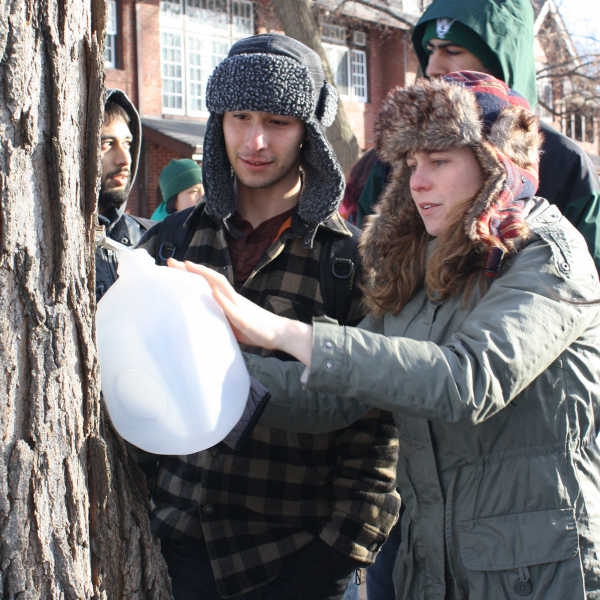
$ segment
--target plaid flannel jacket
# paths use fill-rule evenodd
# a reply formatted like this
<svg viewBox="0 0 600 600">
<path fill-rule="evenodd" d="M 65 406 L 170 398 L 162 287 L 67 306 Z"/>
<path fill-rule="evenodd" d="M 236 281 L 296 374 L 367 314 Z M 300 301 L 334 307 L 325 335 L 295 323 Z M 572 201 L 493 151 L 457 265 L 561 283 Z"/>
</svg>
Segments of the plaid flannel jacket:
<svg viewBox="0 0 600 600">
<path fill-rule="evenodd" d="M 223 443 L 195 455 L 158 457 L 137 452 L 138 461 L 149 479 L 152 496 L 151 524 L 154 535 L 183 541 L 205 537 L 219 593 L 225 597 L 241 594 L 261 586 L 276 577 L 282 568 L 282 558 L 295 552 L 317 536 L 344 555 L 370 565 L 398 516 L 400 500 L 395 488 L 395 473 L 398 454 L 398 433 L 389 414 L 374 410 L 350 427 L 337 432 L 313 435 L 291 433 L 257 424 L 244 448 L 234 451 Z M 323 315 L 323 300 L 320 288 L 320 255 L 327 235 L 350 235 L 342 219 L 336 215 L 317 228 L 311 249 L 305 237 L 294 235 L 294 221 L 269 248 L 240 292 L 246 297 L 276 314 L 310 323 L 313 317 Z M 217 222 L 203 209 L 184 259 L 212 267 L 233 278 L 226 233 L 239 234 L 226 220 Z M 360 294 L 357 290 L 347 322 L 353 325 L 361 319 Z M 155 226 L 140 244 L 153 256 L 157 255 Z M 244 347 L 245 351 L 274 355 L 258 348 Z"/>
</svg>

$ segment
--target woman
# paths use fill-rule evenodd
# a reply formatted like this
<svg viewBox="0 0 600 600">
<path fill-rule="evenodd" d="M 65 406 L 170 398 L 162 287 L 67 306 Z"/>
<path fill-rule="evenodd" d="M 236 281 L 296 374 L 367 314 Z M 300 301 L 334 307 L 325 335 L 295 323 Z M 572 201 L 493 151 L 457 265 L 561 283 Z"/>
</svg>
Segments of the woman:
<svg viewBox="0 0 600 600">
<path fill-rule="evenodd" d="M 159 179 L 160 195 L 163 199 L 150 218 L 154 221 L 161 221 L 168 215 L 196 205 L 203 195 L 202 176 L 202 171 L 197 162 L 191 159 L 173 159 L 161 172 Z"/>
<path fill-rule="evenodd" d="M 262 419 L 293 430 L 326 430 L 345 425 L 374 406 L 393 412 L 401 433 L 398 485 L 406 510 L 402 518 L 402 542 L 393 574 L 397 598 L 442 600 L 450 598 L 487 600 L 515 598 L 580 600 L 600 597 L 600 458 L 595 439 L 600 410 L 600 309 L 588 303 L 600 295 L 597 275 L 583 239 L 552 205 L 535 196 L 540 139 L 535 118 L 522 98 L 488 74 L 461 72 L 392 92 L 377 120 L 377 142 L 380 155 L 395 166 L 392 180 L 364 234 L 363 251 L 371 313 L 358 328 L 344 328 L 330 322 L 314 322 L 312 326 L 275 317 L 237 296 L 220 275 L 187 263 L 187 269 L 205 275 L 242 341 L 291 353 L 309 368 L 302 373 L 302 365 L 248 356 L 249 371 L 269 389 L 273 398 Z"/>
</svg>

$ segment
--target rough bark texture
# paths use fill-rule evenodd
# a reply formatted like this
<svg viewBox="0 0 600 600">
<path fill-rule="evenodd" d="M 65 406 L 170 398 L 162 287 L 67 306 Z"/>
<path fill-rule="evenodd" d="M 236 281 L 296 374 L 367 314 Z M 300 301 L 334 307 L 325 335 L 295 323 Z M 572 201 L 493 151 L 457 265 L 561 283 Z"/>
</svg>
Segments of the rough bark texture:
<svg viewBox="0 0 600 600">
<path fill-rule="evenodd" d="M 3 599 L 171 598 L 170 584 L 158 546 L 150 537 L 146 503 L 137 466 L 128 464 L 122 441 L 112 432 L 101 411 L 95 337 L 93 228 L 98 185 L 99 145 L 104 89 L 101 33 L 104 27 L 104 0 L 0 0 L 0 355 L 3 364 L 0 373 L 0 594 Z"/>
<path fill-rule="evenodd" d="M 321 58 L 327 80 L 335 85 L 331 70 L 326 56 L 322 46 L 318 27 L 313 15 L 311 7 L 308 0 L 271 0 L 270 4 L 275 8 L 277 16 L 286 34 L 291 37 L 300 41 L 317 52 Z M 343 169 L 347 173 L 355 161 L 359 158 L 360 150 L 357 140 L 352 131 L 345 111 L 341 100 L 335 121 L 327 131 L 327 137 L 330 142 Z"/>
</svg>

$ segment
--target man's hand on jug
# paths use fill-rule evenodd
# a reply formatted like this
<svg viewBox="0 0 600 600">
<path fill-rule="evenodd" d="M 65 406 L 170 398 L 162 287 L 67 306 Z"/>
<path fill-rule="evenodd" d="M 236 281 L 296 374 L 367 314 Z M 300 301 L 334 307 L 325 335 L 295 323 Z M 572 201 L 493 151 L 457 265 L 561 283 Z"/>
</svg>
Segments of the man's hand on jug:
<svg viewBox="0 0 600 600">
<path fill-rule="evenodd" d="M 213 296 L 222 308 L 232 327 L 237 340 L 242 343 L 286 352 L 294 356 L 306 365 L 310 365 L 312 345 L 312 326 L 275 315 L 261 308 L 236 292 L 225 277 L 212 269 L 187 261 L 183 263 L 170 258 L 167 263 L 170 267 L 182 269 L 202 276 L 206 279 L 212 290 Z"/>
</svg>

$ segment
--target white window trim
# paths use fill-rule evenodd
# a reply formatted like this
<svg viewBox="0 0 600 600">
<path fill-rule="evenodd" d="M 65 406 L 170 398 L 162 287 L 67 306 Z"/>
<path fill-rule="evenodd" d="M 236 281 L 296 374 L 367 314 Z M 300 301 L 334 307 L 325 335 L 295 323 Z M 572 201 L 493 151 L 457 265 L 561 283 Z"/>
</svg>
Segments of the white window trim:
<svg viewBox="0 0 600 600">
<path fill-rule="evenodd" d="M 187 65 L 186 57 L 185 32 L 181 29 L 175 29 L 162 27 L 159 29 L 160 41 L 161 71 L 161 98 L 162 114 L 183 116 L 186 115 L 187 97 L 187 92 L 186 63 Z M 165 33 L 169 33 L 181 36 L 182 40 L 181 54 L 182 58 L 181 69 L 182 67 L 182 108 L 178 109 L 164 106 L 163 101 L 164 92 L 162 87 L 163 81 L 163 57 L 162 34 Z"/>
<path fill-rule="evenodd" d="M 253 10 L 254 6 L 253 3 L 247 0 L 231 0 L 231 9 L 230 7 L 232 17 L 231 32 L 232 38 L 238 39 L 242 39 L 248 35 L 241 33 L 237 33 L 234 31 L 233 18 L 234 20 L 233 9 L 233 3 L 236 2 L 243 5 L 248 5 L 250 9 L 250 23 L 252 32 L 249 34 L 252 35 L 253 33 L 254 15 Z"/>
<path fill-rule="evenodd" d="M 209 111 L 191 110 L 188 86 L 190 65 L 189 60 L 189 38 L 200 38 L 207 41 L 227 42 L 230 46 L 238 40 L 253 34 L 254 30 L 254 19 L 253 4 L 248 0 L 227 0 L 229 23 L 227 31 L 207 26 L 203 27 L 196 23 L 189 20 L 186 13 L 187 9 L 187 0 L 175 0 L 172 4 L 180 5 L 182 12 L 181 25 L 173 24 L 171 20 L 163 19 L 159 30 L 161 53 L 161 80 L 163 69 L 162 49 L 162 32 L 181 36 L 183 41 L 182 48 L 182 80 L 183 90 L 182 109 L 175 109 L 166 107 L 162 104 L 164 95 L 161 87 L 161 96 L 162 114 L 169 115 L 200 117 L 209 117 Z M 249 7 L 251 31 L 247 33 L 239 32 L 234 32 L 234 22 L 233 6 L 235 2 Z M 165 3 L 161 0 L 160 5 L 160 14 L 163 15 L 162 6 Z"/>
<path fill-rule="evenodd" d="M 116 0 L 106 0 L 107 9 L 107 13 L 110 11 L 113 15 L 113 21 L 114 29 L 110 30 L 108 24 L 109 22 L 107 18 L 107 24 L 105 44 L 106 49 L 110 45 L 112 52 L 112 60 L 106 60 L 106 51 L 105 54 L 105 68 L 116 68 L 116 40 L 118 24 L 117 23 L 117 11 Z"/>
<path fill-rule="evenodd" d="M 354 49 L 350 48 L 350 59 L 351 85 L 350 83 L 351 94 L 354 102 L 368 103 L 368 79 L 367 58 L 366 51 Z M 352 79 L 354 76 L 353 72 L 353 67 L 355 63 L 354 59 L 354 55 L 360 55 L 363 57 L 364 75 L 364 95 L 355 94 L 355 87 Z"/>
<path fill-rule="evenodd" d="M 189 45 L 188 41 L 190 37 L 199 38 L 205 41 L 210 42 L 215 41 L 223 43 L 224 42 L 231 42 L 230 38 L 215 36 L 210 36 L 199 34 L 195 32 L 188 32 L 185 37 L 186 47 L 186 76 L 189 84 L 189 70 L 190 66 L 188 61 Z M 186 86 L 185 96 L 186 94 L 186 104 L 188 109 L 186 113 L 188 116 L 199 117 L 207 117 L 210 115 L 209 111 L 199 111 L 191 109 L 188 94 L 189 90 Z"/>
<path fill-rule="evenodd" d="M 167 2 L 161 0 L 159 3 L 159 23 L 160 27 L 173 28 L 180 26 L 183 28 L 184 22 L 184 8 L 185 0 L 179 0 Z M 177 23 L 175 19 L 167 18 L 163 9 L 164 4 L 172 5 L 177 3 L 180 7 L 180 14 Z"/>
<path fill-rule="evenodd" d="M 324 48 L 329 48 L 341 50 L 345 50 L 348 54 L 348 84 L 349 94 L 343 94 L 340 92 L 339 96 L 341 100 L 362 103 L 368 103 L 368 69 L 366 52 L 363 50 L 358 50 L 351 47 L 323 42 L 322 44 Z M 365 80 L 364 84 L 365 92 L 365 96 L 360 96 L 355 93 L 352 79 L 353 75 L 352 71 L 353 59 L 353 53 L 361 54 L 364 58 L 365 72 Z"/>
</svg>

